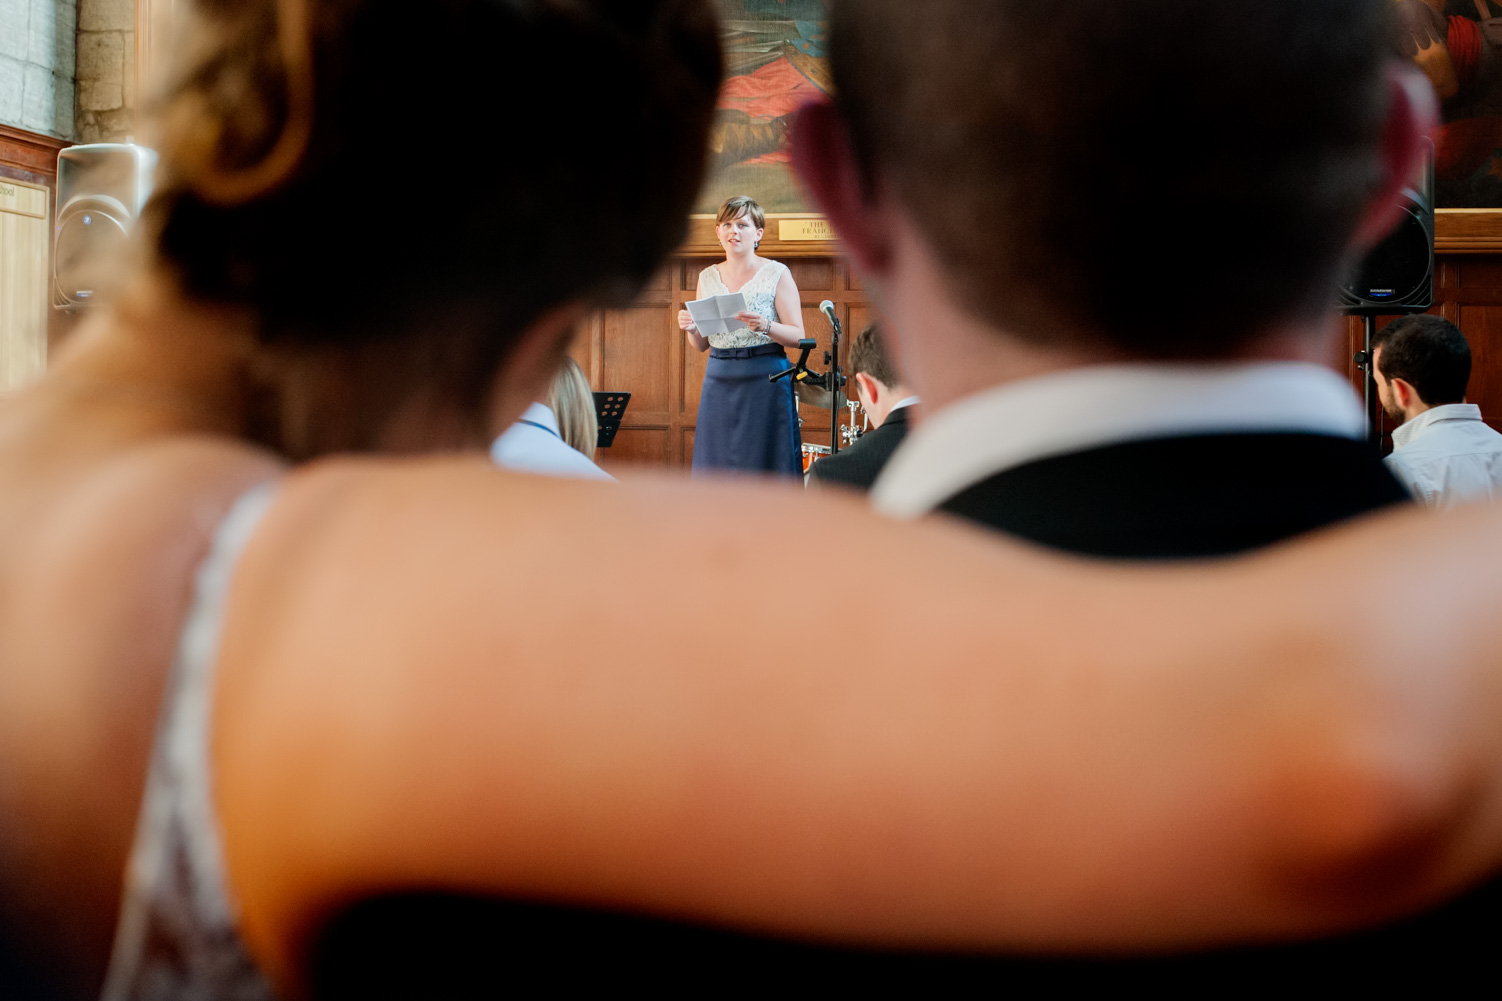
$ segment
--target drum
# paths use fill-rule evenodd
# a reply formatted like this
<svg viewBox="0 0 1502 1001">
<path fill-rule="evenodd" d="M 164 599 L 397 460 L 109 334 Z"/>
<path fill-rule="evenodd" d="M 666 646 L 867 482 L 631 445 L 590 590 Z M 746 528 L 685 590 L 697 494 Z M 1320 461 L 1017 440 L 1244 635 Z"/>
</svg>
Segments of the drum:
<svg viewBox="0 0 1502 1001">
<path fill-rule="evenodd" d="M 802 448 L 802 466 L 805 477 L 808 474 L 814 462 L 831 451 L 829 447 L 815 444 L 803 443 Z"/>
</svg>

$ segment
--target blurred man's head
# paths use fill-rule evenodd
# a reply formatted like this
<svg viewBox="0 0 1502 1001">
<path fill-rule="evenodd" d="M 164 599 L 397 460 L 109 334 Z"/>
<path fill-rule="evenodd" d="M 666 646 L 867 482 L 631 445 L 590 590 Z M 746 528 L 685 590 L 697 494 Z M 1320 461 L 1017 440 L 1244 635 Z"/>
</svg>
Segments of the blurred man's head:
<svg viewBox="0 0 1502 1001">
<path fill-rule="evenodd" d="M 883 343 L 878 325 L 872 325 L 859 332 L 852 342 L 847 366 L 853 382 L 855 394 L 874 428 L 882 425 L 896 403 L 912 395 L 904 383 Z"/>
<path fill-rule="evenodd" d="M 1389 4 L 1370 0 L 1265 0 L 1256 4 L 1186 3 L 1181 0 L 924 0 L 834 0 L 830 44 L 837 105 L 807 112 L 796 134 L 799 170 L 879 292 L 902 279 L 903 234 L 910 229 L 930 254 L 947 294 L 966 314 L 1025 342 L 1102 356 L 1189 359 L 1244 356 L 1272 331 L 1312 322 L 1327 306 L 1344 268 L 1391 223 L 1396 189 L 1413 173 L 1433 99 L 1420 75 L 1399 63 L 1389 43 Z M 909 317 L 895 317 L 904 338 L 924 336 Z M 910 359 L 916 389 L 927 394 Z"/>
<path fill-rule="evenodd" d="M 1436 406 L 1464 402 L 1471 369 L 1471 353 L 1465 337 L 1454 325 L 1439 316 L 1415 315 L 1400 318 L 1387 325 L 1373 339 L 1375 380 L 1381 405 L 1395 421 L 1405 422 Z"/>
</svg>

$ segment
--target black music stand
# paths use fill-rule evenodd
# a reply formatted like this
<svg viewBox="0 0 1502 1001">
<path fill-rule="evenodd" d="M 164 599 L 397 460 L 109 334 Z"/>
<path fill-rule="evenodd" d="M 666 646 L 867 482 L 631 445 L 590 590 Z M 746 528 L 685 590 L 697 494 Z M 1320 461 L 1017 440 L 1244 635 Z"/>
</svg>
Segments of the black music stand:
<svg viewBox="0 0 1502 1001">
<path fill-rule="evenodd" d="M 622 422 L 624 412 L 632 394 L 628 392 L 593 392 L 598 425 L 597 448 L 607 448 L 611 447 Z"/>
</svg>

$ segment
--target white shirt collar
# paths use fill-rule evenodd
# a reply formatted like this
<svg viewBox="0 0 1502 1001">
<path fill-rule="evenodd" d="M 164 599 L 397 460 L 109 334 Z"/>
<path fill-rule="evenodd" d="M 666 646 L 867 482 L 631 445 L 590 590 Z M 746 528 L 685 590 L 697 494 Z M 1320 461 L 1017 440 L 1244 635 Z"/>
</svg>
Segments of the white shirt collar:
<svg viewBox="0 0 1502 1001">
<path fill-rule="evenodd" d="M 1392 436 L 1395 449 L 1405 447 L 1424 430 L 1438 422 L 1452 420 L 1467 420 L 1480 421 L 1482 417 L 1478 405 L 1461 403 L 1435 406 L 1394 429 Z"/>
<path fill-rule="evenodd" d="M 889 415 L 892 412 L 905 407 L 919 404 L 921 401 L 919 395 L 910 395 L 903 398 L 894 404 L 888 412 Z"/>
<path fill-rule="evenodd" d="M 1252 363 L 1106 365 L 1062 371 L 1007 384 L 966 397 L 936 413 L 928 413 L 896 451 L 872 489 L 872 505 L 893 517 L 917 517 L 968 487 L 1000 471 L 1037 459 L 1112 443 L 1187 433 L 1248 432 L 1301 432 L 1360 439 L 1367 434 L 1367 421 L 1352 386 L 1330 369 L 1309 363 L 1262 362 Z"/>
<path fill-rule="evenodd" d="M 557 420 L 551 408 L 542 403 L 532 402 L 517 419 L 541 426 L 561 438 L 561 434 Z"/>
</svg>

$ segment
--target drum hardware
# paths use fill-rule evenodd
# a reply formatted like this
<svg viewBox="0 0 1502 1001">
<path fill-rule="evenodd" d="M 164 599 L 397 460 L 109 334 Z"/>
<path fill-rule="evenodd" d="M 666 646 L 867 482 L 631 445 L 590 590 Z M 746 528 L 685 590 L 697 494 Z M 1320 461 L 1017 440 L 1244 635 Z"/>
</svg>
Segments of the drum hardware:
<svg viewBox="0 0 1502 1001">
<path fill-rule="evenodd" d="M 806 443 L 801 446 L 802 450 L 802 468 L 806 479 L 814 463 L 823 456 L 830 454 L 830 447 L 814 444 Z"/>
<path fill-rule="evenodd" d="M 811 385 L 806 382 L 796 382 L 795 387 L 795 396 L 800 403 L 813 407 L 823 409 L 832 409 L 835 398 L 828 390 Z M 845 393 L 841 392 L 837 396 L 838 401 L 834 408 L 848 406 L 851 402 Z"/>
<path fill-rule="evenodd" d="M 869 420 L 867 420 L 864 427 L 856 427 L 856 415 L 858 408 L 864 415 L 864 410 L 857 401 L 849 401 L 845 404 L 849 409 L 849 422 L 847 426 L 841 429 L 841 434 L 847 447 L 860 438 L 869 428 Z"/>
</svg>

